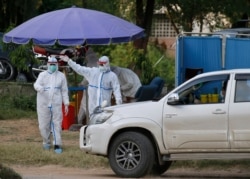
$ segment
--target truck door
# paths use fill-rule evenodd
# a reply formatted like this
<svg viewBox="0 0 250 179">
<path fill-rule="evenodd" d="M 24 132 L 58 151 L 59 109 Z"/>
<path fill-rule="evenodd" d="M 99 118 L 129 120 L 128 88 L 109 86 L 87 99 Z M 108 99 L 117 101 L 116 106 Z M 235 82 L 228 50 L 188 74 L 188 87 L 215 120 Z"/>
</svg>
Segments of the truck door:
<svg viewBox="0 0 250 179">
<path fill-rule="evenodd" d="M 234 80 L 232 91 L 231 99 L 229 109 L 229 137 L 232 150 L 233 149 L 237 149 L 235 150 L 241 149 L 242 151 L 248 149 L 249 151 L 250 147 L 250 73 L 248 74 L 236 74 Z"/>
<path fill-rule="evenodd" d="M 220 92 L 223 88 L 223 84 L 227 84 L 229 81 L 229 74 L 225 74 L 221 75 L 216 75 L 204 77 L 192 81 L 173 92 L 179 96 L 179 102 L 175 104 L 165 104 L 163 115 L 163 134 L 165 144 L 167 148 L 173 151 L 188 151 L 192 150 L 197 151 L 217 151 L 220 149 L 229 149 L 228 134 L 228 105 L 227 98 L 221 98 Z"/>
</svg>

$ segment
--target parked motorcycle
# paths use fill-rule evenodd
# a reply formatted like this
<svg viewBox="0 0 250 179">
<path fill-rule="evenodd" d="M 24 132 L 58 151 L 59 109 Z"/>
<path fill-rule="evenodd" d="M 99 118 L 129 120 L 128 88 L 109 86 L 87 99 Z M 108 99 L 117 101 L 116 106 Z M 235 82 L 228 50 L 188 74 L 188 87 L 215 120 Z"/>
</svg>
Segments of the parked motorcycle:
<svg viewBox="0 0 250 179">
<path fill-rule="evenodd" d="M 88 49 L 88 47 L 86 46 L 79 46 L 68 48 L 54 48 L 41 46 L 35 45 L 32 49 L 36 59 L 38 59 L 38 64 L 34 65 L 32 68 L 33 72 L 37 78 L 40 72 L 47 70 L 47 64 L 48 58 L 49 56 L 53 56 L 58 60 L 59 66 L 59 70 L 66 70 L 67 73 L 70 74 L 73 72 L 71 68 L 66 64 L 68 63 L 59 60 L 61 55 L 66 55 L 77 63 L 81 65 L 85 65 L 85 55 Z"/>
<path fill-rule="evenodd" d="M 9 44 L 4 47 L 3 43 L 0 43 L 0 81 L 12 81 L 14 80 L 18 82 L 31 82 L 35 80 L 37 74 L 34 74 L 34 72 L 31 68 L 35 65 L 33 60 L 33 53 L 31 49 L 30 50 L 26 49 L 27 51 L 21 54 L 26 54 L 27 56 L 28 57 L 24 60 L 27 67 L 26 69 L 18 69 L 18 65 L 13 62 L 11 58 L 11 52 L 18 48 L 18 45 L 10 44 Z M 0 41 L 2 40 L 3 34 L 4 33 L 0 32 Z M 17 54 L 16 61 L 16 62 L 19 61 L 19 57 L 20 58 Z M 23 57 L 22 61 L 24 59 Z"/>
</svg>

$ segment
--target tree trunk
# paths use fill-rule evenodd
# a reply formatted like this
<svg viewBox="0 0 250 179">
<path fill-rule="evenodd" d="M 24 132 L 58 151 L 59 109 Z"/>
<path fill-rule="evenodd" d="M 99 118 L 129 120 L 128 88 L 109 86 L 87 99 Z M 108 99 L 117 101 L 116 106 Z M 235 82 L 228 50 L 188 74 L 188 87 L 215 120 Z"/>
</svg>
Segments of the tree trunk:
<svg viewBox="0 0 250 179">
<path fill-rule="evenodd" d="M 152 21 L 154 8 L 155 0 L 147 0 L 145 13 L 144 14 L 143 7 L 144 7 L 143 0 L 136 0 L 136 24 L 141 27 L 145 29 L 145 37 L 138 39 L 134 41 L 134 46 L 137 48 L 142 49 L 146 52 L 148 41 L 149 36 L 151 31 Z"/>
</svg>

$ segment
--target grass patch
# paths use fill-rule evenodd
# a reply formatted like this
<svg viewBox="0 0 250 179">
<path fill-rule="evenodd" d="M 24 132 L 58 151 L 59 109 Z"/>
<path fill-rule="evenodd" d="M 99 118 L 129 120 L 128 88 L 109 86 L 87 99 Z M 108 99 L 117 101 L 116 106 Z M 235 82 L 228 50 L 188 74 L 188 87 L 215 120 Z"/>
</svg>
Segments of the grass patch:
<svg viewBox="0 0 250 179">
<path fill-rule="evenodd" d="M 29 118 L 36 118 L 37 114 L 36 113 L 36 92 L 35 92 L 32 84 L 28 84 L 28 83 L 21 84 L 9 82 L 0 82 L 0 97 L 1 95 L 0 102 L 1 106 L 0 111 L 0 120 L 12 119 Z"/>
<path fill-rule="evenodd" d="M 28 96 L 24 96 L 16 94 L 14 95 L 16 96 L 12 95 L 13 96 L 7 95 L 2 95 L 0 99 L 1 108 L 0 109 L 0 120 L 12 119 L 29 118 L 36 118 L 37 115 L 36 110 L 36 98 L 34 95 Z"/>
<path fill-rule="evenodd" d="M 40 143 L 38 144 L 28 144 L 17 143 L 15 144 L 6 144 L 0 146 L 0 153 L 5 155 L 1 155 L 0 158 L 1 162 L 9 165 L 13 164 L 30 166 L 34 166 L 55 165 L 60 165 L 66 167 L 90 168 L 97 167 L 107 167 L 108 163 L 105 158 L 91 155 L 89 155 L 80 150 L 78 146 L 65 146 L 62 154 L 55 154 L 54 150 L 47 151 L 43 150 Z"/>
<path fill-rule="evenodd" d="M 16 119 L 27 118 L 34 119 L 32 118 L 37 118 L 37 113 L 34 111 L 27 110 L 17 109 L 10 108 L 6 109 L 0 109 L 0 120 L 7 120 L 15 118 Z"/>
<path fill-rule="evenodd" d="M 246 159 L 246 160 L 241 159 L 243 160 L 200 160 L 182 161 L 178 161 L 174 162 L 171 166 L 171 168 L 187 168 L 204 169 L 209 168 L 217 170 L 229 170 L 229 169 L 234 167 L 244 169 L 248 169 L 250 166 L 250 160 Z"/>
<path fill-rule="evenodd" d="M 66 167 L 90 168 L 97 167 L 109 167 L 108 161 L 105 157 L 97 156 L 87 154 L 79 149 L 79 132 L 65 131 L 62 132 L 63 148 L 63 154 L 56 154 L 53 149 L 47 151 L 43 150 L 42 145 L 42 139 L 38 131 L 38 124 L 36 120 L 31 120 L 27 119 L 25 120 L 20 120 L 20 124 L 17 119 L 16 123 L 9 120 L 8 125 L 0 127 L 0 133 L 4 140 L 5 141 L 0 141 L 0 161 L 5 164 L 10 165 L 14 164 L 19 165 L 36 166 L 51 165 L 60 165 Z M 27 125 L 28 129 L 23 129 Z M 17 124 L 17 126 L 13 126 L 13 124 Z M 33 128 L 33 131 L 29 130 L 29 129 Z M 29 134 L 26 133 L 29 132 Z"/>
</svg>

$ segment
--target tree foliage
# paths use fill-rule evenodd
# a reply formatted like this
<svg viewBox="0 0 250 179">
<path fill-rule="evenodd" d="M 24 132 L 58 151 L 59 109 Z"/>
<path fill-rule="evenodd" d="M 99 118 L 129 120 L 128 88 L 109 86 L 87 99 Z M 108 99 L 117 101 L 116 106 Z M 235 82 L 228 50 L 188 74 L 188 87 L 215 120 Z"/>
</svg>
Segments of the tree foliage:
<svg viewBox="0 0 250 179">
<path fill-rule="evenodd" d="M 0 1 L 0 5 L 1 9 L 0 14 L 0 31 L 4 31 L 12 24 L 16 25 L 15 26 L 20 24 L 26 20 L 34 16 L 37 12 L 36 10 L 37 0 L 18 0 L 20 1 L 13 0 L 9 0 L 7 1 Z"/>
<path fill-rule="evenodd" d="M 239 1 L 231 0 L 222 0 L 224 1 L 211 0 L 207 1 L 207 0 L 163 0 L 158 2 L 158 6 L 163 5 L 167 7 L 167 15 L 175 25 L 179 23 L 183 30 L 187 32 L 191 32 L 194 27 L 194 21 L 200 26 L 200 30 L 201 32 L 203 27 L 204 23 L 208 24 L 211 30 L 218 28 L 223 28 L 227 24 L 223 24 L 221 20 L 222 16 L 220 15 L 224 14 L 226 19 L 232 24 L 234 24 L 241 19 L 244 14 L 250 14 L 250 5 L 249 0 L 243 0 Z M 179 33 L 179 31 L 176 32 Z"/>
</svg>

